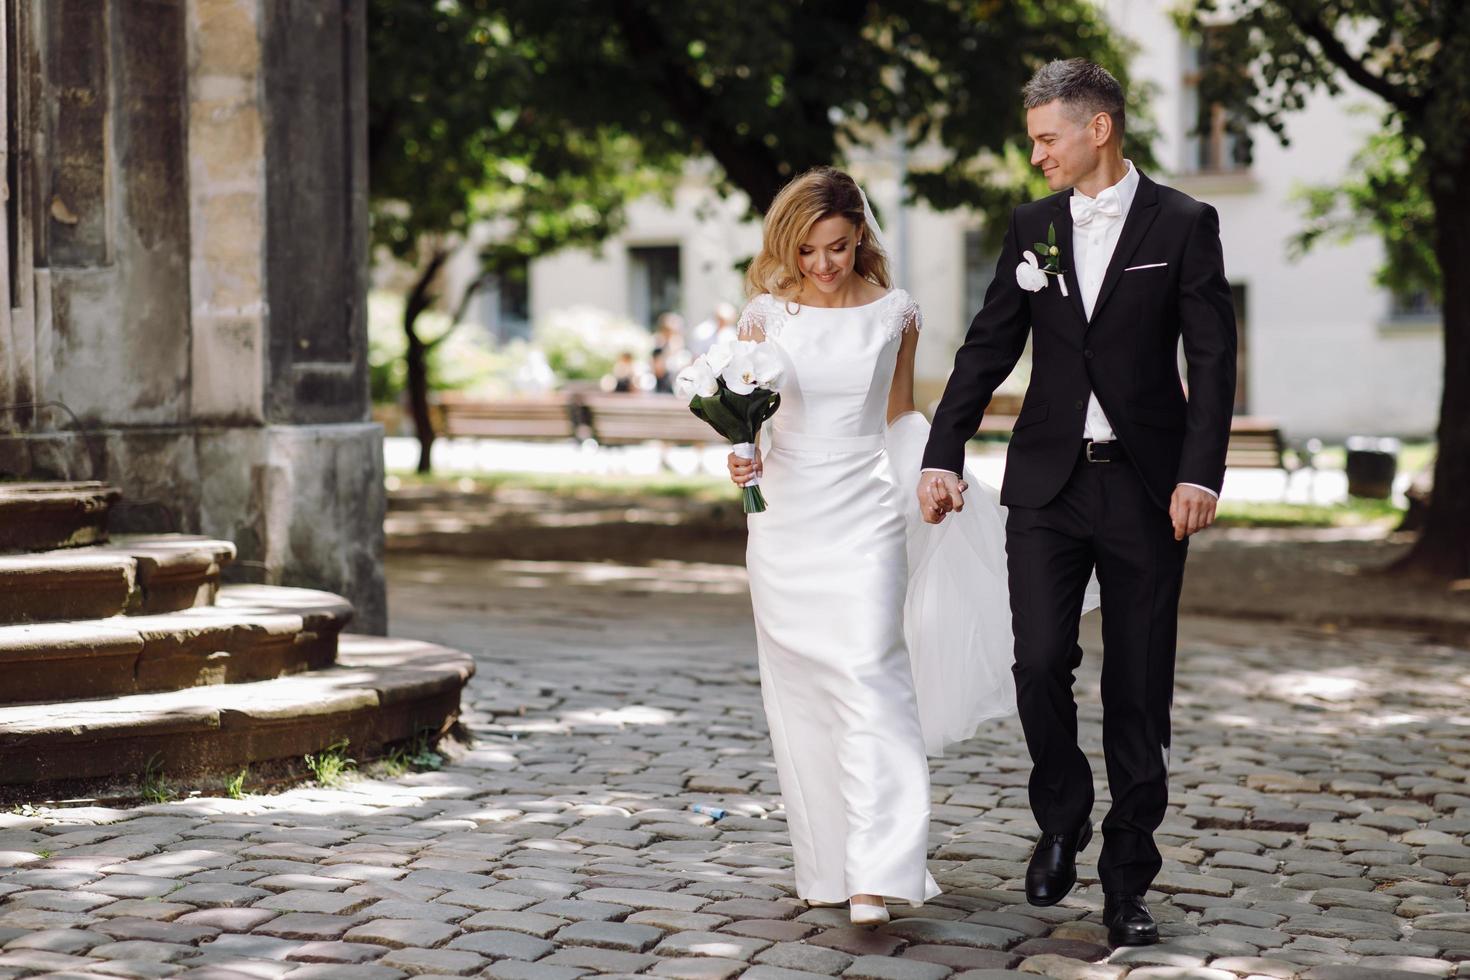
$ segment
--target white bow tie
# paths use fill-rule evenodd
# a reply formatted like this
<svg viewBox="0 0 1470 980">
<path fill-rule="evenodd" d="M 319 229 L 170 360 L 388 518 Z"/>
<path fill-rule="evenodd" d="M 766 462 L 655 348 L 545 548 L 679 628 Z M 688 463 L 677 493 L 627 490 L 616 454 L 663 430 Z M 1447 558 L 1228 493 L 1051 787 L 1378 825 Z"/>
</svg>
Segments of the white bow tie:
<svg viewBox="0 0 1470 980">
<path fill-rule="evenodd" d="M 1116 187 L 1109 187 L 1098 194 L 1097 198 L 1089 198 L 1075 191 L 1070 199 L 1070 209 L 1075 227 L 1087 227 L 1098 217 L 1115 218 L 1122 216 L 1121 201 Z"/>
</svg>

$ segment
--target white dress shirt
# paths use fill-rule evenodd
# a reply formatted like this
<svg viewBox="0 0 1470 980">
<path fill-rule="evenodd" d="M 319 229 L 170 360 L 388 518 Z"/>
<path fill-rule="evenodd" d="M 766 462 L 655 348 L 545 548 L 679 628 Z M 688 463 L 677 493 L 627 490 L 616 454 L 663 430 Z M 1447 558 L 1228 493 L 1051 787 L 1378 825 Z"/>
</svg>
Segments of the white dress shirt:
<svg viewBox="0 0 1470 980">
<path fill-rule="evenodd" d="M 1072 261 L 1085 313 L 1090 321 L 1108 267 L 1119 240 L 1139 184 L 1139 174 L 1131 160 L 1125 160 L 1126 170 L 1122 180 L 1090 198 L 1074 188 L 1069 204 L 1073 217 Z M 1101 442 L 1112 441 L 1117 437 L 1094 392 L 1089 397 L 1082 439 Z M 1196 487 L 1218 499 L 1218 494 L 1209 488 L 1190 483 L 1182 483 L 1178 485 Z"/>
</svg>

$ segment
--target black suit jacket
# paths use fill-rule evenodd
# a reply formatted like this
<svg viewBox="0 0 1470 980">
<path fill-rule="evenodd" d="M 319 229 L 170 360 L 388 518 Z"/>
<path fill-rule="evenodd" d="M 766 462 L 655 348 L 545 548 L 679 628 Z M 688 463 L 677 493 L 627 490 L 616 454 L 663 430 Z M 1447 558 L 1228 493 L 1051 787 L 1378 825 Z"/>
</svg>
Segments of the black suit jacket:
<svg viewBox="0 0 1470 980">
<path fill-rule="evenodd" d="M 1218 216 L 1213 208 L 1140 175 L 1139 185 L 1099 292 L 1091 320 L 1086 318 L 1074 266 L 1070 189 L 1015 209 L 982 310 L 974 317 L 937 410 L 923 460 L 924 467 L 961 471 L 965 442 L 974 435 L 995 390 L 1017 364 L 1029 332 L 1033 338 L 1031 380 L 1011 438 L 1001 500 L 1007 506 L 1040 507 L 1048 503 L 1066 483 L 1080 453 L 1089 394 L 1093 391 L 1154 501 L 1165 509 L 1177 483 L 1192 483 L 1220 491 L 1235 395 L 1236 330 L 1231 292 L 1224 275 Z M 1053 223 L 1069 294 L 1064 298 L 1053 276 L 1044 290 L 1029 293 L 1018 286 L 1014 271 L 1033 242 L 1045 242 Z M 1176 353 L 1182 335 L 1187 366 L 1188 399 L 1180 379 Z"/>
</svg>

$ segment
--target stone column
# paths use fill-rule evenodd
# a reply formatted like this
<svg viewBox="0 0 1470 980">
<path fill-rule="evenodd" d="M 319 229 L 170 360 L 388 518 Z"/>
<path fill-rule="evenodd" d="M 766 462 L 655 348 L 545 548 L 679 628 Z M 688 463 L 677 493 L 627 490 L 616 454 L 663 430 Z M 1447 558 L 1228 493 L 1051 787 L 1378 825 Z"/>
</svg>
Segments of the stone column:
<svg viewBox="0 0 1470 980">
<path fill-rule="evenodd" d="M 25 36 L 1 36 L 7 77 L 28 100 L 3 107 L 25 132 L 9 139 L 10 157 L 24 166 L 15 186 L 34 190 L 31 225 L 10 223 L 6 243 L 17 276 L 8 317 L 0 317 L 0 396 L 15 401 L 33 381 L 35 398 L 66 407 L 0 416 L 0 476 L 108 480 L 123 492 L 113 529 L 199 532 L 237 541 L 243 578 L 336 591 L 355 602 L 358 630 L 384 630 L 381 431 L 369 417 L 366 332 L 365 0 L 13 0 L 26 15 L 5 23 Z"/>
</svg>

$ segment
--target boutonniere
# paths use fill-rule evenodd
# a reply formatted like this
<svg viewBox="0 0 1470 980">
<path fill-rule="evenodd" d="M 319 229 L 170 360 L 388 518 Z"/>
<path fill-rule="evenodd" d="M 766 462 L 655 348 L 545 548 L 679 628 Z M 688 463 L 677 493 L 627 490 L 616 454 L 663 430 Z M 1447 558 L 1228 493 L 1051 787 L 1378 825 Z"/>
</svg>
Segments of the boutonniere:
<svg viewBox="0 0 1470 980">
<path fill-rule="evenodd" d="M 1047 243 L 1038 242 L 1033 244 L 1034 251 L 1023 252 L 1023 262 L 1017 266 L 1016 275 L 1018 286 L 1032 293 L 1046 288 L 1048 276 L 1055 276 L 1061 292 L 1064 297 L 1069 295 L 1063 272 L 1060 268 L 1060 249 L 1056 242 L 1055 224 L 1051 223 L 1048 228 Z M 1045 259 L 1044 265 L 1037 255 Z"/>
</svg>

